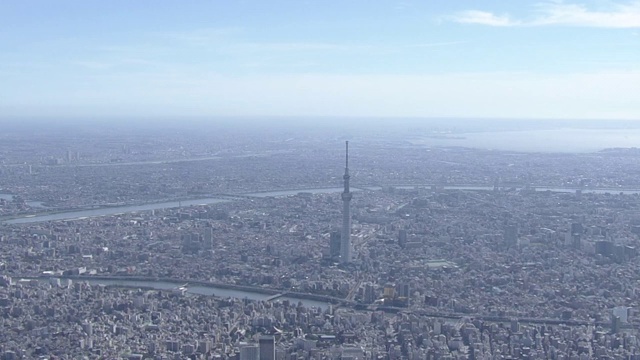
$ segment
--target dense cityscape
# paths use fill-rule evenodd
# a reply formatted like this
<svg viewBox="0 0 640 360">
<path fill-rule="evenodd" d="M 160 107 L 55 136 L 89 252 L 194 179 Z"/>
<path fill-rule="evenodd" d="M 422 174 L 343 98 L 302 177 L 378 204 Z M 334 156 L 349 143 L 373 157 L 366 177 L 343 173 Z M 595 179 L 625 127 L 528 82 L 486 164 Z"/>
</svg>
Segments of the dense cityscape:
<svg viewBox="0 0 640 360">
<path fill-rule="evenodd" d="M 182 124 L 179 132 L 169 124 L 151 129 L 133 125 L 125 133 L 116 125 L 49 127 L 36 134 L 36 148 L 25 146 L 26 129 L 16 124 L 0 135 L 0 355 L 4 359 L 41 358 L 214 359 L 640 359 L 637 239 L 640 235 L 640 188 L 635 149 L 615 149 L 591 153 L 538 153 L 432 146 L 429 139 L 462 136 L 446 128 L 345 131 L 327 129 L 241 129 L 222 124 Z M 346 166 L 345 140 L 349 140 Z"/>
<path fill-rule="evenodd" d="M 236 0 L 0 1 L 0 360 L 640 360 L 640 57 L 640 0 L 417 1 L 413 0 Z"/>
</svg>

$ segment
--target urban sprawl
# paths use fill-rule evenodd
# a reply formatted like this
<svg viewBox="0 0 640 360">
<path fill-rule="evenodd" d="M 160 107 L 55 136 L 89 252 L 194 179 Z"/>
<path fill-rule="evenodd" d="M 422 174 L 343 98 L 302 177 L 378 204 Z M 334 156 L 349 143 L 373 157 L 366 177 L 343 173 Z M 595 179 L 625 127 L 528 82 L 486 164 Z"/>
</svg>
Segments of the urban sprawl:
<svg viewBox="0 0 640 360">
<path fill-rule="evenodd" d="M 617 149 L 585 154 L 522 153 L 429 146 L 429 137 L 413 133 L 336 135 L 327 130 L 311 133 L 263 129 L 205 128 L 187 130 L 135 128 L 124 135 L 116 128 L 93 129 L 84 127 L 31 134 L 35 143 L 27 143 L 18 128 L 0 135 L 0 359 L 281 359 L 640 359 L 640 306 L 638 242 L 640 231 L 640 181 L 635 149 Z M 348 171 L 344 161 L 344 142 L 350 140 Z M 352 231 L 343 232 L 347 207 Z M 345 233 L 349 240 L 349 259 L 345 259 Z"/>
</svg>

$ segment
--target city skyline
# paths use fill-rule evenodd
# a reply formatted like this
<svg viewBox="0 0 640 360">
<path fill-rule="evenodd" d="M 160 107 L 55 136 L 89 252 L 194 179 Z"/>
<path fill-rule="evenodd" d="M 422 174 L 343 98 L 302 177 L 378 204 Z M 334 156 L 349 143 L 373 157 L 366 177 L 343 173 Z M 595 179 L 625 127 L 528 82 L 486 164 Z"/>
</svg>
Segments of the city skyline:
<svg viewBox="0 0 640 360">
<path fill-rule="evenodd" d="M 373 4 L 361 1 L 319 3 L 284 1 L 264 3 L 250 0 L 236 3 L 195 1 L 185 4 L 143 1 L 134 3 L 119 1 L 106 3 L 25 1 L 0 4 L 0 81 L 0 112 L 6 117 L 48 116 L 52 117 L 183 116 L 367 116 L 640 119 L 640 106 L 633 95 L 640 91 L 640 70 L 636 51 L 640 35 L 640 1 L 530 1 L 506 4 L 497 1 L 441 3 L 402 1 L 383 1 Z"/>
</svg>

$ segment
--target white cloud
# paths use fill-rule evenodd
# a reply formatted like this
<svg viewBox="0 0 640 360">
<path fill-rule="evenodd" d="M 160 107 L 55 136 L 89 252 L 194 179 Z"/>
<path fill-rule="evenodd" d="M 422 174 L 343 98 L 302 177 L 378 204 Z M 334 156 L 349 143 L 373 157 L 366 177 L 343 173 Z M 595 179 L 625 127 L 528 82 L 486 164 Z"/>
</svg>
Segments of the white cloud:
<svg viewBox="0 0 640 360">
<path fill-rule="evenodd" d="M 242 51 L 289 52 L 312 51 L 338 51 L 357 50 L 369 47 L 362 45 L 346 45 L 334 43 L 299 42 L 269 42 L 255 43 L 248 42 L 244 43 L 238 43 L 232 46 L 235 49 Z"/>
<path fill-rule="evenodd" d="M 220 28 L 202 28 L 188 31 L 172 32 L 165 32 L 155 33 L 162 39 L 172 40 L 194 46 L 209 46 L 218 44 L 244 32 L 244 29 L 240 27 L 224 27 Z"/>
<path fill-rule="evenodd" d="M 560 1 L 540 3 L 535 6 L 535 14 L 530 20 L 515 20 L 509 14 L 497 15 L 491 12 L 472 10 L 460 12 L 451 17 L 453 21 L 461 23 L 486 25 L 491 26 L 542 26 L 553 25 L 610 28 L 640 28 L 640 0 L 624 4 L 616 4 L 605 10 L 592 10 L 583 4 L 571 3 L 564 3 Z"/>
<path fill-rule="evenodd" d="M 71 61 L 70 64 L 73 65 L 80 66 L 80 67 L 92 70 L 103 70 L 112 68 L 115 66 L 114 64 L 109 62 L 93 61 Z"/>
<path fill-rule="evenodd" d="M 466 41 L 448 41 L 446 42 L 442 42 L 422 43 L 410 44 L 405 46 L 405 47 L 410 48 L 425 48 L 438 47 L 456 45 L 469 43 Z"/>
<path fill-rule="evenodd" d="M 108 70 L 120 67 L 127 66 L 143 66 L 147 67 L 152 66 L 156 66 L 159 64 L 154 62 L 142 59 L 136 58 L 113 58 L 109 59 L 100 61 L 86 60 L 74 60 L 69 62 L 70 65 L 79 67 L 90 70 Z"/>
<path fill-rule="evenodd" d="M 508 15 L 497 15 L 490 12 L 474 10 L 470 10 L 468 11 L 460 12 L 452 17 L 453 20 L 460 23 L 476 24 L 492 26 L 511 26 L 520 25 L 520 23 L 512 20 Z"/>
<path fill-rule="evenodd" d="M 616 5 L 610 11 L 591 11 L 583 5 L 579 4 L 552 3 L 539 5 L 542 15 L 534 21 L 534 25 L 551 25 L 555 24 L 577 26 L 620 28 L 629 28 L 640 27 L 640 0 L 632 3 Z"/>
</svg>

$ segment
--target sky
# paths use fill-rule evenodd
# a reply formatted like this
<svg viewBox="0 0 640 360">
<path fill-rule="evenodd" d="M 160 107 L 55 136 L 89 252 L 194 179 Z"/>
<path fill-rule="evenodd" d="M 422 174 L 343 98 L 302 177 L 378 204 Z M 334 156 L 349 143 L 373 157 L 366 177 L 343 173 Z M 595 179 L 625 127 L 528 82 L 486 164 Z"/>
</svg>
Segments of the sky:
<svg viewBox="0 0 640 360">
<path fill-rule="evenodd" d="M 522 118 L 573 119 L 640 119 L 640 1 L 619 0 L 513 1 L 491 0 L 421 1 L 363 0 L 201 0 L 179 1 L 149 0 L 24 0 L 0 2 L 0 117 L 157 117 L 290 116 Z"/>
</svg>

